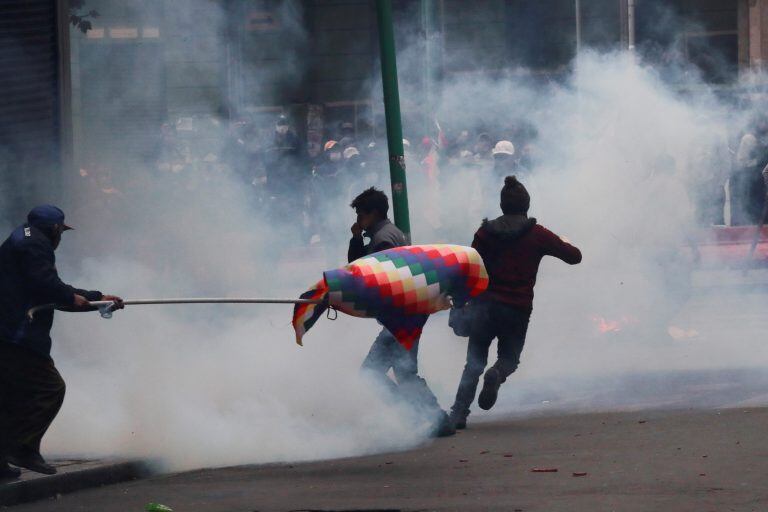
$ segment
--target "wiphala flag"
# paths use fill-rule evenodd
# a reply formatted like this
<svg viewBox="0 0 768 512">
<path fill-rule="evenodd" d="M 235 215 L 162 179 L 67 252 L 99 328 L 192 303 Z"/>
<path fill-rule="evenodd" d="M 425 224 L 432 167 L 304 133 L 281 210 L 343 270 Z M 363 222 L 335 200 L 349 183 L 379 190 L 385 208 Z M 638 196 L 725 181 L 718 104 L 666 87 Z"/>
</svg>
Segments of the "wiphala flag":
<svg viewBox="0 0 768 512">
<path fill-rule="evenodd" d="M 322 304 L 297 304 L 294 310 L 293 322 L 297 343 L 301 345 L 303 336 L 329 307 L 353 316 L 375 318 L 396 337 L 401 344 L 408 349 L 417 341 L 430 314 L 450 308 L 450 299 L 463 302 L 482 293 L 488 287 L 488 277 L 482 258 L 473 248 L 456 245 L 437 244 L 399 247 L 383 251 L 358 259 L 344 267 L 324 272 L 323 279 L 302 295 L 302 299 L 322 300 Z"/>
</svg>

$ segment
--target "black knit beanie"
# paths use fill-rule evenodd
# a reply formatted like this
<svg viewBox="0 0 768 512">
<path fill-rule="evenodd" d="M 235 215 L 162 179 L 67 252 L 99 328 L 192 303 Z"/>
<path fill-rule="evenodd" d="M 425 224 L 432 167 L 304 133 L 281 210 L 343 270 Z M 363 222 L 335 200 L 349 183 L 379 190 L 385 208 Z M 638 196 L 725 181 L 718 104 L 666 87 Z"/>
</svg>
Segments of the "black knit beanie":
<svg viewBox="0 0 768 512">
<path fill-rule="evenodd" d="M 530 196 L 523 184 L 519 182 L 515 176 L 506 176 L 504 186 L 501 191 L 501 209 L 504 214 L 526 214 L 530 205 Z"/>
</svg>

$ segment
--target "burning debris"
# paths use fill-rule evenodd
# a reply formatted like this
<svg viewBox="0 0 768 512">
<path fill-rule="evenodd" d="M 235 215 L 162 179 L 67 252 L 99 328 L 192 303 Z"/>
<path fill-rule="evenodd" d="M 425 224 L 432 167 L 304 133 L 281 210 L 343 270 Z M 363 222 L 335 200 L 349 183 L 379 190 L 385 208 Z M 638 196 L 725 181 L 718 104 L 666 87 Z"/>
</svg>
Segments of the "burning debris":
<svg viewBox="0 0 768 512">
<path fill-rule="evenodd" d="M 594 315 L 592 320 L 598 332 L 602 334 L 615 333 L 623 331 L 627 327 L 638 324 L 639 322 L 637 318 L 627 315 L 626 315 L 614 320 L 605 318 L 605 317 Z"/>
</svg>

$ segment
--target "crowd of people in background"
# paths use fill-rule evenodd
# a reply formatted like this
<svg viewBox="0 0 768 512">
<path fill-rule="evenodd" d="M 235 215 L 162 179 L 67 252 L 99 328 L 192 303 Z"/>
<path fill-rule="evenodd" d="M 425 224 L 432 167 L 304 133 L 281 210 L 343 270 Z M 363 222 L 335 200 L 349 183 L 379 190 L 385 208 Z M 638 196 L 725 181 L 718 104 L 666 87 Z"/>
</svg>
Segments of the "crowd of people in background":
<svg viewBox="0 0 768 512">
<path fill-rule="evenodd" d="M 389 181 L 387 144 L 383 129 L 378 130 L 381 136 L 360 136 L 352 122 L 344 121 L 324 126 L 321 143 L 309 144 L 299 135 L 290 117 L 280 114 L 268 123 L 243 120 L 229 122 L 206 116 L 181 118 L 161 126 L 155 147 L 143 160 L 147 171 L 144 176 L 132 175 L 131 179 L 117 179 L 107 168 L 96 165 L 80 170 L 80 176 L 106 202 L 130 192 L 131 188 L 146 191 L 142 179 L 151 179 L 158 194 L 182 196 L 196 190 L 206 190 L 227 175 L 242 188 L 252 208 L 269 221 L 282 222 L 289 218 L 301 225 L 297 232 L 297 243 L 324 244 L 334 235 L 323 219 L 340 204 L 348 204 L 358 191 L 371 186 L 387 190 Z M 507 175 L 515 175 L 523 182 L 535 181 L 537 173 L 537 151 L 543 145 L 531 123 L 521 120 L 500 129 L 443 129 L 437 121 L 429 134 L 403 139 L 409 190 L 418 192 L 420 214 L 433 233 L 448 232 L 451 227 L 449 206 L 440 200 L 442 190 L 461 190 L 470 204 L 483 202 L 481 180 L 500 184 Z M 717 141 L 704 141 L 687 163 L 676 162 L 672 157 L 658 158 L 648 169 L 648 180 L 675 175 L 694 205 L 697 226 L 757 224 L 764 218 L 768 177 L 768 121 L 755 121 L 742 134 L 730 134 Z M 695 167 L 691 172 L 681 171 L 682 164 Z"/>
</svg>

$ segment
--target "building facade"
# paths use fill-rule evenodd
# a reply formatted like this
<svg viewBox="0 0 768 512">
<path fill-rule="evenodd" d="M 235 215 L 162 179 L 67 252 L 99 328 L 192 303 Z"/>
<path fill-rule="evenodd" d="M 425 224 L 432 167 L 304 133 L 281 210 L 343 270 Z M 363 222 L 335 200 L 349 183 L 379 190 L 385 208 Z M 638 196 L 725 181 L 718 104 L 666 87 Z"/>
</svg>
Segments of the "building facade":
<svg viewBox="0 0 768 512">
<path fill-rule="evenodd" d="M 151 159 L 162 136 L 161 125 L 191 118 L 230 121 L 245 117 L 263 121 L 265 126 L 281 111 L 291 116 L 301 137 L 322 140 L 339 121 L 351 121 L 362 138 L 377 135 L 382 123 L 374 0 L 86 0 L 85 8 L 100 13 L 86 33 L 68 29 L 69 4 L 63 0 L 7 1 L 0 5 L 0 36 L 5 42 L 0 53 L 5 78 L 0 79 L 0 129 L 5 195 L 15 194 L 23 205 L 35 198 L 49 197 L 61 184 L 61 176 L 101 165 L 139 165 Z M 648 59 L 663 63 L 672 51 L 697 65 L 706 81 L 726 90 L 746 73 L 763 70 L 768 54 L 768 0 L 393 0 L 405 126 L 416 126 L 431 95 L 441 82 L 463 74 L 499 72 L 521 66 L 551 78 L 566 72 L 579 49 L 614 51 L 631 48 Z"/>
</svg>

